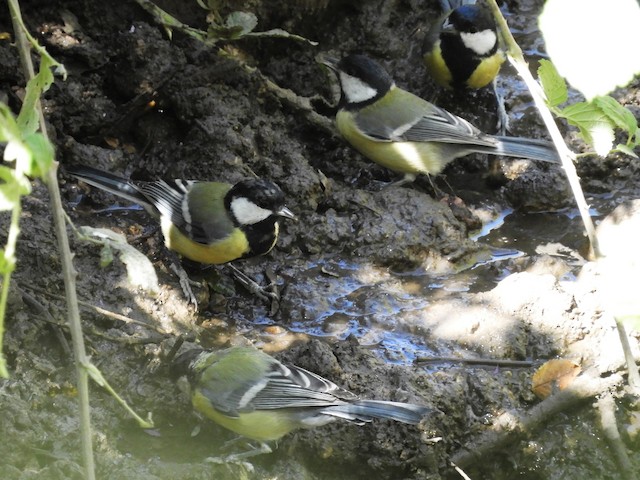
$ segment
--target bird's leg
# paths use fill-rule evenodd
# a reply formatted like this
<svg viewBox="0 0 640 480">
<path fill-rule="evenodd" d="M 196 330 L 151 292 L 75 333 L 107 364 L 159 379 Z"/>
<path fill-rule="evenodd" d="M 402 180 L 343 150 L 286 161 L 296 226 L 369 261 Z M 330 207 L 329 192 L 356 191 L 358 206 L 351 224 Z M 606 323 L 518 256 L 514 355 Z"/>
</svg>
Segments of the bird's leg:
<svg viewBox="0 0 640 480">
<path fill-rule="evenodd" d="M 272 286 L 263 287 L 237 268 L 231 264 L 227 264 L 228 267 L 232 272 L 237 281 L 247 289 L 251 293 L 266 301 L 270 299 L 278 302 L 280 298 L 277 291 L 271 291 L 267 290 Z"/>
<path fill-rule="evenodd" d="M 416 174 L 406 173 L 399 179 L 385 184 L 382 188 L 382 190 L 389 188 L 396 187 L 400 187 L 406 184 L 414 182 L 416 178 Z"/>
<path fill-rule="evenodd" d="M 510 128 L 509 122 L 509 118 L 505 107 L 504 98 L 499 92 L 497 86 L 497 77 L 493 77 L 492 86 L 493 92 L 495 96 L 497 107 L 497 134 L 504 136 Z"/>
<path fill-rule="evenodd" d="M 247 451 L 219 457 L 209 457 L 205 459 L 205 462 L 222 464 L 227 463 L 238 463 L 247 466 L 253 471 L 253 466 L 249 463 L 244 461 L 245 459 L 264 454 L 272 453 L 272 450 L 270 446 L 264 442 L 260 442 L 258 446 Z"/>
<path fill-rule="evenodd" d="M 192 288 L 191 290 L 191 285 L 198 285 L 197 282 L 192 281 L 184 269 L 180 264 L 175 262 L 170 262 L 170 268 L 175 274 L 178 277 L 180 285 L 184 294 L 188 301 L 196 307 L 197 310 L 198 304 L 197 299 L 194 294 Z"/>
</svg>

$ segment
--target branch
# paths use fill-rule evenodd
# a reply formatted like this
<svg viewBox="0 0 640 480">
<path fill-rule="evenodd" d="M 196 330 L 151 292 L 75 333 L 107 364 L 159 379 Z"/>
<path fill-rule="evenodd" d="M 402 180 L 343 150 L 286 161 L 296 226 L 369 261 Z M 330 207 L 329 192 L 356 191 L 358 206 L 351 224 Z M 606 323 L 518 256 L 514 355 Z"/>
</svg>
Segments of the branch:
<svg viewBox="0 0 640 480">
<path fill-rule="evenodd" d="M 611 394 L 607 394 L 598 400 L 598 409 L 600 414 L 601 426 L 605 437 L 609 443 L 613 454 L 619 467 L 623 478 L 627 480 L 637 480 L 637 476 L 625 448 L 618 429 L 615 414 L 615 402 Z"/>
<path fill-rule="evenodd" d="M 482 463 L 485 456 L 508 445 L 512 445 L 521 438 L 544 425 L 560 412 L 573 408 L 603 392 L 607 391 L 619 385 L 624 380 L 621 374 L 613 374 L 605 378 L 601 378 L 583 374 L 577 378 L 569 387 L 549 397 L 526 412 L 509 411 L 499 416 L 490 429 L 452 455 L 450 461 L 462 468 L 475 462 Z"/>
</svg>

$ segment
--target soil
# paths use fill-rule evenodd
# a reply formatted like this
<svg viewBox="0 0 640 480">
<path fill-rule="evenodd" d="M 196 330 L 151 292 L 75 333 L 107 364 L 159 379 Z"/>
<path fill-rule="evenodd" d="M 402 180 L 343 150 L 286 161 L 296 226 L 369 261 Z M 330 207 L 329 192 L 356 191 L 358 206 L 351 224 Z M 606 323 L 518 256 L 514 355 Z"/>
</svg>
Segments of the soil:
<svg viewBox="0 0 640 480">
<path fill-rule="evenodd" d="M 175 30 L 171 36 L 133 1 L 107 6 L 104 2 L 24 0 L 21 5 L 27 27 L 70 74 L 66 81 L 58 79 L 44 97 L 43 106 L 61 165 L 83 163 L 137 179 L 188 178 L 234 182 L 256 175 L 277 181 L 299 221 L 284 223 L 278 245 L 269 255 L 237 263 L 244 272 L 266 283 L 266 271 L 275 272 L 283 299 L 272 306 L 236 285 L 224 268 L 204 270 L 189 265 L 199 303 L 197 311 L 185 300 L 156 224 L 142 211 L 113 209 L 113 196 L 83 188 L 62 173 L 59 178 L 65 206 L 75 224 L 114 229 L 151 259 L 161 279 L 157 296 L 131 287 L 120 259 L 102 268 L 100 248 L 71 236 L 88 351 L 92 361 L 137 412 L 152 412 L 156 428 L 142 431 L 113 398 L 95 384 L 90 391 L 98 479 L 329 478 L 459 479 L 448 460 L 493 427 L 494 420 L 511 411 L 524 412 L 541 401 L 531 392 L 531 378 L 540 361 L 560 356 L 573 360 L 597 377 L 621 370 L 622 356 L 614 321 L 604 312 L 598 285 L 609 272 L 584 261 L 585 239 L 543 220 L 528 242 L 526 255 L 486 267 L 493 279 L 483 284 L 469 267 L 483 264 L 502 240 L 489 236 L 479 243 L 469 236 L 508 207 L 525 218 L 539 219 L 532 212 L 571 211 L 573 201 L 560 167 L 512 161 L 503 164 L 500 186 L 486 181 L 487 159 L 476 155 L 454 162 L 435 183 L 449 194 L 439 201 L 425 178 L 409 186 L 380 188 L 395 176 L 366 160 L 342 141 L 330 122 L 337 92 L 334 79 L 313 60 L 319 52 L 341 55 L 360 50 L 382 61 L 399 85 L 468 119 L 486 132 L 495 130 L 494 96 L 484 91 L 462 96 L 440 91 L 426 76 L 420 60 L 420 40 L 429 21 L 437 16 L 438 2 L 392 1 L 219 2 L 222 16 L 239 9 L 256 13 L 259 30 L 282 28 L 320 43 L 317 47 L 290 39 L 246 38 L 208 46 Z M 0 381 L 1 479 L 81 479 L 75 373 L 65 321 L 64 291 L 46 187 L 35 181 L 33 194 L 24 200 L 18 256 L 3 348 L 13 377 Z M 169 376 L 163 360 L 179 336 L 215 348 L 250 342 L 282 359 L 323 375 L 364 397 L 425 404 L 434 410 L 418 427 L 379 421 L 361 428 L 339 423 L 285 436 L 273 454 L 255 458 L 247 465 L 205 463 L 204 458 L 219 455 L 233 435 L 194 414 L 187 398 Z M 600 418 L 588 400 L 463 468 L 471 478 L 615 479 L 624 477 L 599 428 Z M 613 155 L 605 160 L 586 157 L 578 166 L 583 185 L 603 216 L 638 195 L 638 159 Z M 387 332 L 406 336 L 435 357 L 478 357 L 535 361 L 531 367 L 485 367 L 453 362 L 414 364 L 415 354 L 383 352 Z M 507 67 L 501 84 L 516 136 L 544 137 L 544 130 L 517 80 Z M 18 112 L 25 85 L 14 44 L 0 39 L 0 97 Z M 533 32 L 541 1 L 506 2 L 507 19 L 515 32 Z M 194 1 L 156 2 L 186 24 L 205 30 L 206 12 Z M 633 412 L 619 385 L 619 416 L 634 469 L 640 471 Z M 634 238 L 633 230 L 614 230 L 635 217 L 633 207 L 604 223 L 612 240 Z M 616 97 L 639 115 L 638 85 L 616 92 Z M 439 293 L 413 308 L 402 309 L 404 299 L 417 297 L 435 282 Z M 621 261 L 636 268 L 632 243 L 609 249 L 625 253 Z M 0 32 L 12 31 L 6 5 L 0 6 Z M 369 314 L 394 301 L 401 304 L 391 315 Z M 584 148 L 565 125 L 566 139 L 577 150 Z M 95 306 L 134 321 L 100 313 Z"/>
</svg>

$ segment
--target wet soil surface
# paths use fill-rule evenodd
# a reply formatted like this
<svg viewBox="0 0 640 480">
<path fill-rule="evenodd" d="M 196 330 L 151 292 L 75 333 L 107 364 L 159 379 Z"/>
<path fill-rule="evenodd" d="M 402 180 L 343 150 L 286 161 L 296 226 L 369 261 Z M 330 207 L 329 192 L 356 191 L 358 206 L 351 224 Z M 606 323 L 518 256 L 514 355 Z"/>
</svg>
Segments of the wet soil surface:
<svg viewBox="0 0 640 480">
<path fill-rule="evenodd" d="M 51 1 L 26 0 L 21 3 L 27 27 L 70 72 L 67 81 L 57 80 L 42 101 L 61 165 L 84 163 L 137 179 L 188 178 L 233 182 L 256 175 L 277 181 L 300 221 L 284 223 L 277 246 L 268 256 L 237 263 L 244 272 L 266 283 L 268 270 L 275 273 L 282 297 L 279 305 L 268 304 L 236 285 L 225 268 L 202 270 L 189 265 L 200 309 L 187 305 L 156 224 L 142 211 L 112 208 L 118 201 L 106 194 L 78 187 L 75 181 L 59 175 L 65 206 L 74 223 L 117 230 L 152 260 L 160 276 L 161 290 L 156 296 L 129 287 L 124 266 L 117 258 L 108 267 L 100 267 L 100 248 L 72 237 L 87 347 L 94 363 L 137 412 L 152 412 L 156 428 L 142 431 L 109 394 L 95 385 L 90 392 L 98 477 L 103 479 L 322 478 L 459 479 L 448 461 L 485 432 L 507 411 L 525 412 L 541 401 L 531 392 L 531 377 L 542 361 L 562 355 L 603 376 L 620 369 L 623 360 L 614 323 L 604 312 L 598 270 L 584 260 L 586 242 L 560 167 L 513 161 L 503 163 L 501 186 L 487 182 L 487 159 L 478 155 L 455 161 L 435 183 L 447 194 L 441 201 L 424 177 L 410 186 L 381 188 L 395 176 L 363 158 L 341 140 L 331 123 L 336 83 L 313 59 L 321 51 L 337 56 L 360 50 L 380 60 L 392 72 L 398 84 L 470 120 L 485 131 L 494 130 L 493 96 L 485 91 L 458 97 L 438 90 L 426 76 L 420 61 L 420 43 L 426 24 L 438 14 L 437 2 L 389 1 L 223 2 L 222 14 L 243 9 L 257 14 L 260 29 L 281 28 L 319 42 L 317 47 L 287 39 L 247 39 L 207 46 L 176 31 L 171 39 L 135 2 Z M 0 479 L 81 479 L 75 377 L 65 320 L 64 290 L 45 186 L 35 183 L 33 195 L 25 199 L 14 291 L 11 296 L 4 347 L 13 378 L 0 381 Z M 420 403 L 434 410 L 418 427 L 381 421 L 362 427 L 338 424 L 285 436 L 273 454 L 255 458 L 251 466 L 207 464 L 203 459 L 245 447 L 241 442 L 225 447 L 234 436 L 193 413 L 187 397 L 169 377 L 163 359 L 178 336 L 214 348 L 250 342 L 281 358 L 327 377 L 364 397 Z M 588 399 L 463 467 L 471 479 L 534 479 L 623 478 L 600 429 L 598 414 Z M 636 158 L 583 159 L 577 167 L 597 220 L 638 195 Z M 544 137 L 543 128 L 519 81 L 507 67 L 499 86 L 505 96 L 514 135 Z M 16 49 L 8 40 L 0 40 L 0 96 L 17 112 L 24 85 Z M 508 21 L 530 52 L 540 49 L 534 22 L 542 2 L 530 1 L 505 4 Z M 195 1 L 157 3 L 188 25 L 205 29 L 205 13 Z M 532 366 L 466 365 L 450 358 L 532 359 Z M 638 114 L 638 93 L 632 86 L 615 95 Z M 618 420 L 631 431 L 634 424 L 622 397 Z M 0 6 L 0 31 L 12 31 L 5 5 Z M 608 221 L 612 239 L 635 237 Z M 633 464 L 640 466 L 633 434 L 626 439 Z M 583 148 L 565 125 L 567 139 L 576 150 Z M 310 99 L 313 112 L 299 99 Z M 106 315 L 94 306 L 121 316 Z"/>
</svg>

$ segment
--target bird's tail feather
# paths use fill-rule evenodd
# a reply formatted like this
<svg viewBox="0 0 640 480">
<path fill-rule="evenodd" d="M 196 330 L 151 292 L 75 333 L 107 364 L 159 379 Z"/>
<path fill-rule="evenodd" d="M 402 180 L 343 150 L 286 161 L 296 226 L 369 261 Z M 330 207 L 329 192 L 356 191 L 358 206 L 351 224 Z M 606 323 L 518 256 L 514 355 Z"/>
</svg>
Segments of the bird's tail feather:
<svg viewBox="0 0 640 480">
<path fill-rule="evenodd" d="M 498 143 L 493 153 L 497 155 L 503 155 L 507 156 L 525 158 L 533 160 L 542 161 L 553 163 L 559 163 L 560 159 L 555 147 L 551 142 L 527 138 L 502 136 L 497 136 Z"/>
<path fill-rule="evenodd" d="M 83 165 L 75 165 L 77 166 L 65 167 L 65 172 L 88 184 L 104 190 L 133 202 L 141 205 L 148 209 L 153 207 L 142 193 L 129 180 L 95 168 Z"/>
<path fill-rule="evenodd" d="M 369 422 L 374 418 L 389 419 L 409 424 L 418 424 L 425 415 L 431 411 L 426 407 L 412 404 L 396 402 L 371 400 L 360 400 L 355 402 L 343 405 L 332 406 L 325 409 L 322 413 L 342 418 L 357 423 L 361 423 Z"/>
</svg>

